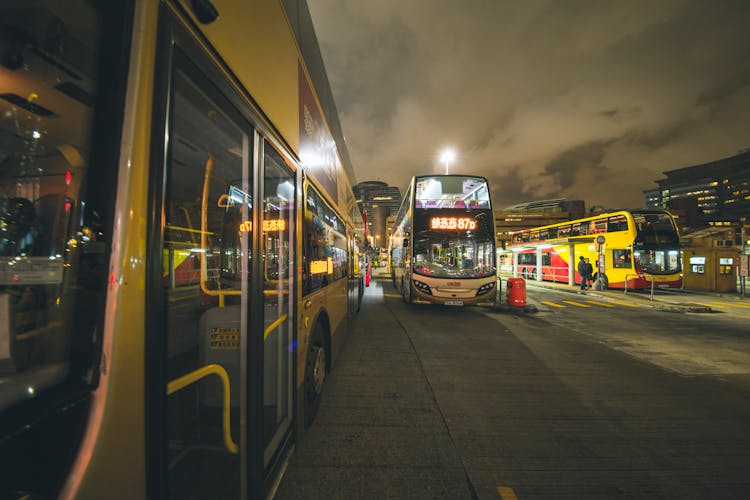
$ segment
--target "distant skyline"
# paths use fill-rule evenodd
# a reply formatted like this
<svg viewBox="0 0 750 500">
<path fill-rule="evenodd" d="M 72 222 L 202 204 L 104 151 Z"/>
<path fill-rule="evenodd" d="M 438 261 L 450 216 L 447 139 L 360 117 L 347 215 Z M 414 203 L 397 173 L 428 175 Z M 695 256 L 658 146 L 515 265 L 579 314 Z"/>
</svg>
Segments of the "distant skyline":
<svg viewBox="0 0 750 500">
<path fill-rule="evenodd" d="M 653 189 L 662 172 L 732 156 L 750 147 L 750 64 L 746 61 L 750 40 L 750 2 L 693 0 L 608 2 L 590 1 L 417 0 L 368 2 L 345 0 L 309 0 L 309 6 L 358 182 L 377 179 L 403 189 L 412 175 L 445 172 L 439 156 L 444 147 L 452 147 L 458 155 L 449 172 L 485 175 L 492 182 L 494 204 L 499 207 L 546 198 L 583 199 L 588 206 L 631 207 L 644 206 L 644 190 Z"/>
</svg>

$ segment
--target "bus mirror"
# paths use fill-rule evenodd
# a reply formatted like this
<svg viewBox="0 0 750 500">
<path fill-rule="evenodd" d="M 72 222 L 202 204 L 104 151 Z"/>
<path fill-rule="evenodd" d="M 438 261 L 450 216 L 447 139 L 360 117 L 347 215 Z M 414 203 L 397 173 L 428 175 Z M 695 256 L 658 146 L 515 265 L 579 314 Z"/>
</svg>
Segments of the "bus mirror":
<svg viewBox="0 0 750 500">
<path fill-rule="evenodd" d="M 404 238 L 403 241 L 403 246 L 404 248 L 408 248 L 409 246 L 409 238 Z"/>
</svg>

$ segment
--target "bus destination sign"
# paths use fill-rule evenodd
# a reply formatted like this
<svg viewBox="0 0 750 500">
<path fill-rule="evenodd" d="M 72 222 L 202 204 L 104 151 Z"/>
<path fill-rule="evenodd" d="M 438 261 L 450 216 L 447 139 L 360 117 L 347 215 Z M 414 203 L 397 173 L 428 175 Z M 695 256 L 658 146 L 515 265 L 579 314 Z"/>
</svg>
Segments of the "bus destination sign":
<svg viewBox="0 0 750 500">
<path fill-rule="evenodd" d="M 430 221 L 430 229 L 441 230 L 476 230 L 477 222 L 473 218 L 465 217 L 432 217 Z"/>
</svg>

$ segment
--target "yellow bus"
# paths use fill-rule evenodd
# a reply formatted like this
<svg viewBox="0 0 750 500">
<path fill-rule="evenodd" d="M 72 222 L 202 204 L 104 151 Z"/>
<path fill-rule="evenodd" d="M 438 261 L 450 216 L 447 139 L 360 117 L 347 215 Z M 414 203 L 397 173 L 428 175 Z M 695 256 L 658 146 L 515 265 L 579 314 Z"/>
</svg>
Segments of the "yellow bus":
<svg viewBox="0 0 750 500">
<path fill-rule="evenodd" d="M 633 210 L 607 213 L 571 221 L 528 229 L 511 233 L 510 240 L 499 253 L 499 267 L 502 273 L 537 280 L 581 284 L 581 277 L 577 271 L 577 262 L 582 257 L 589 260 L 594 270 L 594 280 L 603 288 L 637 289 L 660 288 L 681 288 L 682 278 L 678 229 L 673 218 L 668 212 L 656 210 Z"/>
<path fill-rule="evenodd" d="M 402 204 L 396 217 L 389 246 L 390 259 L 389 266 L 392 282 L 407 303 L 433 303 L 450 306 L 458 306 L 494 303 L 496 290 L 495 245 L 495 229 L 488 184 L 486 178 L 470 175 L 426 175 L 414 177 L 405 191 Z"/>
<path fill-rule="evenodd" d="M 3 33 L 0 48 L 0 430 L 0 498 L 129 499 L 265 498 L 272 493 L 294 444 L 315 417 L 326 378 L 360 304 L 363 291 L 364 226 L 352 192 L 353 174 L 304 0 L 202 0 L 66 1 L 32 0 L 0 4 Z"/>
</svg>

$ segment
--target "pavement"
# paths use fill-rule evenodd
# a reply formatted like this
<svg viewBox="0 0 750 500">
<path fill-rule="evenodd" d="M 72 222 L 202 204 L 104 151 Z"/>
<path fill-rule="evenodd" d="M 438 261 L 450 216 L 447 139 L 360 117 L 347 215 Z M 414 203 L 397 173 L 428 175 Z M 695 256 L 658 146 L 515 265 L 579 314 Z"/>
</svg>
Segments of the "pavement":
<svg viewBox="0 0 750 500">
<path fill-rule="evenodd" d="M 361 310 L 355 320 L 355 325 L 335 363 L 335 368 L 326 379 L 325 394 L 315 421 L 298 444 L 273 500 L 428 499 L 470 500 L 476 497 L 420 359 L 404 327 L 390 309 L 383 306 L 384 294 L 393 292 L 393 288 L 382 272 L 376 272 L 373 283 L 366 291 Z"/>
<path fill-rule="evenodd" d="M 501 491 L 495 480 L 470 471 L 449 428 L 444 410 L 438 403 L 435 387 L 428 376 L 427 369 L 417 351 L 406 327 L 390 308 L 382 306 L 384 296 L 396 295 L 383 267 L 373 273 L 373 284 L 367 290 L 362 309 L 355 320 L 355 326 L 326 381 L 326 393 L 316 420 L 296 447 L 275 496 L 275 500 L 422 499 L 444 499 L 467 500 L 491 498 L 516 498 Z M 637 292 L 581 290 L 564 284 L 527 282 L 527 304 L 522 307 L 512 307 L 500 302 L 494 309 L 511 314 L 533 314 L 537 309 L 536 292 L 544 288 L 600 300 L 627 301 L 674 312 L 710 312 L 712 308 L 699 304 L 713 295 L 682 292 L 658 292 L 651 301 L 649 293 Z M 504 277 L 502 285 L 502 301 L 505 301 L 506 281 Z M 748 298 L 734 297 L 749 302 Z"/>
</svg>

